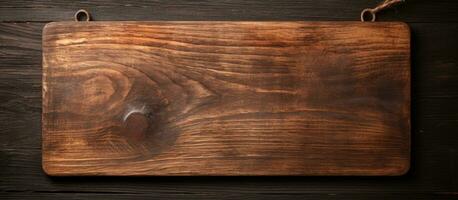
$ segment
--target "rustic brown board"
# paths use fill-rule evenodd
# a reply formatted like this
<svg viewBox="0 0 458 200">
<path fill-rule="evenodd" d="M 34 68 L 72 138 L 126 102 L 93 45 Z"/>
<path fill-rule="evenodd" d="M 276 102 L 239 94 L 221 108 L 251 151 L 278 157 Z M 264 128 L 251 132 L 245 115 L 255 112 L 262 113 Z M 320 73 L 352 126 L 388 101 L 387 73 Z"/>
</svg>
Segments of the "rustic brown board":
<svg viewBox="0 0 458 200">
<path fill-rule="evenodd" d="M 320 22 L 59 22 L 47 24 L 43 34 L 43 168 L 49 175 L 400 175 L 408 171 L 410 160 L 410 30 L 404 23 Z"/>
</svg>

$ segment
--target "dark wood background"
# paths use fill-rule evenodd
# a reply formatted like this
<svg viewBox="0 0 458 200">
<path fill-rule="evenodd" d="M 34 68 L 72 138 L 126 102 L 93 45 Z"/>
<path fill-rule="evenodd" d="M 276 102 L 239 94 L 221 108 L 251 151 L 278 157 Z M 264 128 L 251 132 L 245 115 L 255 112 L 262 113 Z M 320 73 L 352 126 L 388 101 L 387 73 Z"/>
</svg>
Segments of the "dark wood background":
<svg viewBox="0 0 458 200">
<path fill-rule="evenodd" d="M 340 0 L 234 1 L 186 1 L 182 0 L 156 1 L 116 1 L 111 0 L 75 1 L 66 0 L 60 1 L 36 0 L 1 1 L 0 6 L 0 199 L 16 198 L 21 199 L 133 199 L 156 198 L 181 199 L 189 198 L 210 199 L 220 198 L 231 199 L 368 199 L 395 199 L 406 198 L 443 199 L 458 198 L 458 50 L 458 0 L 407 0 L 406 4 L 379 14 L 379 21 L 403 21 L 408 23 L 412 31 L 412 168 L 407 175 L 399 177 L 68 177 L 52 178 L 45 175 L 41 168 L 41 31 L 46 22 L 71 20 L 75 11 L 81 8 L 89 10 L 93 15 L 94 20 L 258 20 L 354 21 L 359 19 L 359 13 L 363 8 L 376 6 L 377 0 L 358 0 L 344 1 Z"/>
</svg>

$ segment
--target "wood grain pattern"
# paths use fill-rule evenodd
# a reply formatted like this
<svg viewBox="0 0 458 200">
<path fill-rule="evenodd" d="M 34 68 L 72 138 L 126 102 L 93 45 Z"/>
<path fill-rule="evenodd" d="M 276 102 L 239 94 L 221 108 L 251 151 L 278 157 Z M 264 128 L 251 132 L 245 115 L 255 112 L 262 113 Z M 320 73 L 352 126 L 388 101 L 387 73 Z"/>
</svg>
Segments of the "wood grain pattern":
<svg viewBox="0 0 458 200">
<path fill-rule="evenodd" d="M 401 23 L 311 22 L 95 22 L 87 23 L 59 22 L 45 26 L 43 37 L 43 168 L 50 175 L 399 175 L 408 171 L 410 159 L 410 33 L 407 26 Z"/>
<path fill-rule="evenodd" d="M 412 148 L 411 168 L 406 175 L 397 177 L 360 177 L 356 176 L 334 177 L 248 177 L 244 176 L 230 177 L 60 177 L 47 177 L 41 169 L 41 158 L 42 66 L 41 35 L 44 23 L 37 22 L 37 17 L 47 13 L 45 22 L 71 19 L 76 9 L 83 8 L 90 10 L 97 20 L 120 20 L 133 19 L 145 21 L 159 19 L 239 20 L 243 19 L 262 20 L 356 20 L 360 9 L 379 2 L 362 0 L 336 1 L 282 1 L 283 5 L 275 6 L 270 3 L 279 1 L 239 1 L 225 9 L 224 3 L 236 1 L 201 1 L 195 5 L 175 0 L 167 0 L 177 11 L 171 13 L 163 7 L 157 6 L 129 8 L 124 1 L 113 0 L 107 1 L 32 1 L 2 1 L 0 7 L 13 7 L 0 10 L 1 19 L 7 19 L 14 22 L 0 23 L 0 195 L 0 199 L 54 199 L 58 198 L 77 199 L 133 199 L 140 198 L 173 199 L 195 198 L 206 199 L 370 199 L 454 199 L 458 190 L 457 156 L 458 126 L 458 60 L 456 51 L 458 24 L 450 22 L 458 12 L 443 12 L 447 10 L 455 10 L 458 1 L 444 0 L 439 4 L 421 0 L 409 1 L 402 6 L 380 13 L 379 21 L 394 20 L 408 22 L 412 33 Z M 184 16 L 180 11 L 186 10 L 192 12 L 200 8 L 214 10 L 215 14 L 198 12 L 197 14 Z M 221 8 L 216 7 L 209 8 L 204 2 L 219 2 Z M 119 3 L 119 7 L 106 7 L 109 2 Z M 24 6 L 18 9 L 17 2 L 23 2 Z M 309 2 L 314 2 L 309 8 L 305 6 Z M 49 5 L 56 2 L 63 5 Z M 240 11 L 235 15 L 232 10 Z M 65 4 L 69 8 L 62 8 Z"/>
</svg>

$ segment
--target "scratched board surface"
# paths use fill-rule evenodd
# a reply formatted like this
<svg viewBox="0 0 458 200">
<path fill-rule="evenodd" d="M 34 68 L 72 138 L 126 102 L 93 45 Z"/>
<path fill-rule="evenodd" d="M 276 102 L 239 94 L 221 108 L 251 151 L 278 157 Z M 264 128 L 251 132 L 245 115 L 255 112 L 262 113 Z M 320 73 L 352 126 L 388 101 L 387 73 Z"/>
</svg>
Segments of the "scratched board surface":
<svg viewBox="0 0 458 200">
<path fill-rule="evenodd" d="M 43 33 L 43 168 L 49 175 L 401 175 L 410 167 L 410 30 L 404 23 L 316 22 L 59 22 L 47 24 Z"/>
</svg>

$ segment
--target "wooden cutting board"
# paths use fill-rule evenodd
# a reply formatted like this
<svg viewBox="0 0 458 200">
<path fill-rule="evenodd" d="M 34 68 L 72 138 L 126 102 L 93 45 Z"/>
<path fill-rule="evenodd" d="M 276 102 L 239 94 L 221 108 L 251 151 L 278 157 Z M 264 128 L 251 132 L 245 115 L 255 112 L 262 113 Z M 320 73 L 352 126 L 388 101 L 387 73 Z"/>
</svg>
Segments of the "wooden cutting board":
<svg viewBox="0 0 458 200">
<path fill-rule="evenodd" d="M 400 175 L 408 171 L 410 160 L 410 32 L 408 26 L 402 23 L 322 22 L 59 22 L 47 24 L 43 32 L 43 168 L 48 175 Z"/>
</svg>

